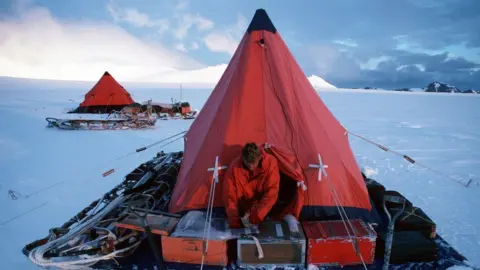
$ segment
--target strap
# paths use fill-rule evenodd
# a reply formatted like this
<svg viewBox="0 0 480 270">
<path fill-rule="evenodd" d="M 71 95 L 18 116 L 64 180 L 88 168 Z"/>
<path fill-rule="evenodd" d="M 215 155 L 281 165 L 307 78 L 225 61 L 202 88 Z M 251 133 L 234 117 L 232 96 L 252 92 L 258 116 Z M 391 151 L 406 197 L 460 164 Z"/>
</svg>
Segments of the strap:
<svg viewBox="0 0 480 270">
<path fill-rule="evenodd" d="M 297 182 L 297 187 L 302 187 L 303 191 L 306 191 L 307 190 L 307 186 L 306 186 L 304 181 L 300 181 L 302 182 Z"/>
<path fill-rule="evenodd" d="M 417 207 L 413 207 L 412 211 L 405 211 L 406 215 L 400 219 L 403 220 L 404 220 L 411 216 L 414 216 L 428 222 L 428 223 L 435 224 L 435 223 L 430 220 L 415 213 L 416 210 L 421 209 Z"/>
<path fill-rule="evenodd" d="M 247 236 L 251 238 L 252 238 L 256 246 L 258 253 L 258 258 L 261 259 L 264 257 L 263 249 L 262 248 L 259 241 L 255 236 L 251 235 Z"/>
</svg>

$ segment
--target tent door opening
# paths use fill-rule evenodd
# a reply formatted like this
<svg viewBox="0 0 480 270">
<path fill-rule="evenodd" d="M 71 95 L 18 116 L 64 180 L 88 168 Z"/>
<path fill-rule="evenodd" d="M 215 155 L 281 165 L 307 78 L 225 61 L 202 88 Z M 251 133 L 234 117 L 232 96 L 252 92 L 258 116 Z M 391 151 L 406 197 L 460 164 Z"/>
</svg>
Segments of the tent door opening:
<svg viewBox="0 0 480 270">
<path fill-rule="evenodd" d="M 284 211 L 284 209 L 287 207 L 294 201 L 296 195 L 297 187 L 297 182 L 287 175 L 280 171 L 280 186 L 279 191 L 278 198 L 276 202 L 267 216 L 273 218 L 283 218 L 278 216 Z"/>
</svg>

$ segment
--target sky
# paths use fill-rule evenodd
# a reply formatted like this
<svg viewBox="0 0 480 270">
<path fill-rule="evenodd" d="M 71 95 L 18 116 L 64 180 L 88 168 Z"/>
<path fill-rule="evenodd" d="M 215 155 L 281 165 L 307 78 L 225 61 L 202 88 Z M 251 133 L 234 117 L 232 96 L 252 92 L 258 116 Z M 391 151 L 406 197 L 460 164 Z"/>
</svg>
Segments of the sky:
<svg viewBox="0 0 480 270">
<path fill-rule="evenodd" d="M 129 81 L 170 80 L 210 80 L 211 73 L 220 76 L 231 58 L 257 8 L 264 8 L 299 64 L 307 76 L 316 75 L 338 87 L 349 88 L 377 87 L 390 89 L 406 87 L 424 87 L 433 80 L 455 85 L 461 89 L 480 89 L 480 0 L 402 0 L 396 1 L 366 0 L 304 1 L 270 0 L 245 1 L 223 0 L 138 0 L 2 0 L 0 4 L 0 76 L 74 80 L 97 80 L 106 69 L 116 78 Z"/>
</svg>

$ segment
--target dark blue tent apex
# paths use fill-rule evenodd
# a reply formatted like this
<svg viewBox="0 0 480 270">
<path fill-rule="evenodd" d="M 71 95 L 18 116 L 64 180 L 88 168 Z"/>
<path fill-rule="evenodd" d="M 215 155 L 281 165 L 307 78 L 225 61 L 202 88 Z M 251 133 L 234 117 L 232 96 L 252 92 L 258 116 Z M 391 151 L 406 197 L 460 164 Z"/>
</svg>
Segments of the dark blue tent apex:
<svg viewBox="0 0 480 270">
<path fill-rule="evenodd" d="M 253 31 L 265 30 L 274 33 L 278 32 L 277 31 L 275 27 L 269 17 L 267 13 L 264 9 L 257 9 L 249 26 L 247 30 L 248 33 L 251 33 Z"/>
</svg>

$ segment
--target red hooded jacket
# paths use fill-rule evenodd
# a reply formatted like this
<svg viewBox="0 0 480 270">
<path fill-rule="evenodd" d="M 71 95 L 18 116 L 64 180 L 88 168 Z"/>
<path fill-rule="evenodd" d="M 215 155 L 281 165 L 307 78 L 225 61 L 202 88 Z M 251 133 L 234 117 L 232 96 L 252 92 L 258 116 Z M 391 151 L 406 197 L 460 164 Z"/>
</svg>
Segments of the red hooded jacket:
<svg viewBox="0 0 480 270">
<path fill-rule="evenodd" d="M 243 164 L 241 156 L 234 159 L 227 170 L 223 186 L 223 200 L 230 228 L 240 228 L 242 225 L 240 218 L 248 212 L 250 213 L 250 222 L 253 224 L 258 224 L 262 222 L 275 203 L 278 197 L 280 178 L 278 163 L 276 159 L 261 149 L 261 158 L 258 168 L 252 172 L 246 168 Z"/>
</svg>

